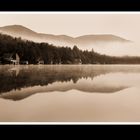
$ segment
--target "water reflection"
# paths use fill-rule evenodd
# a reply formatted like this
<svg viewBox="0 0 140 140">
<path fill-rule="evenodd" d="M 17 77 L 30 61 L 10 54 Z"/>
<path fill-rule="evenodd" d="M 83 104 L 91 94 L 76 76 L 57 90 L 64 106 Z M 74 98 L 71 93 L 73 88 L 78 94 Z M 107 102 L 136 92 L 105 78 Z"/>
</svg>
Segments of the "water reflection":
<svg viewBox="0 0 140 140">
<path fill-rule="evenodd" d="M 51 92 L 56 91 L 63 92 L 74 89 L 79 90 L 85 92 L 92 93 L 96 92 L 97 93 L 112 93 L 134 86 L 139 86 L 140 80 L 140 66 L 136 65 L 127 65 L 123 66 L 115 65 L 77 65 L 79 66 L 73 65 L 37 65 L 39 66 L 31 65 L 33 66 L 28 65 L 26 66 L 0 66 L 0 97 L 3 98 L 7 99 L 18 100 L 23 99 L 33 94 L 43 92 Z"/>
</svg>

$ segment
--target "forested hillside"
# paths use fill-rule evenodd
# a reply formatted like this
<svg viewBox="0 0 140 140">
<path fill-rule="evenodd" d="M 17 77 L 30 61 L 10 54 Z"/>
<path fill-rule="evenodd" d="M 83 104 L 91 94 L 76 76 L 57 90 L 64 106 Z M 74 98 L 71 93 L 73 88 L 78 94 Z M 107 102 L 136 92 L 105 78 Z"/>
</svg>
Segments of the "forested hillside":
<svg viewBox="0 0 140 140">
<path fill-rule="evenodd" d="M 36 43 L 31 41 L 23 40 L 20 38 L 14 38 L 10 36 L 2 34 L 0 34 L 0 60 L 3 65 L 4 63 L 3 61 L 5 54 L 10 53 L 14 54 L 16 53 L 19 55 L 20 59 L 20 61 L 28 61 L 30 65 L 31 64 L 37 64 L 38 59 L 39 60 L 43 60 L 44 62 L 44 64 L 139 64 L 140 62 L 140 57 L 127 57 L 129 56 L 121 57 L 117 57 L 102 55 L 98 53 L 94 52 L 94 50 L 88 51 L 87 50 L 83 51 L 79 49 L 78 50 L 78 46 L 73 46 L 73 48 L 71 48 L 67 46 L 55 46 L 51 44 L 45 43 Z"/>
</svg>

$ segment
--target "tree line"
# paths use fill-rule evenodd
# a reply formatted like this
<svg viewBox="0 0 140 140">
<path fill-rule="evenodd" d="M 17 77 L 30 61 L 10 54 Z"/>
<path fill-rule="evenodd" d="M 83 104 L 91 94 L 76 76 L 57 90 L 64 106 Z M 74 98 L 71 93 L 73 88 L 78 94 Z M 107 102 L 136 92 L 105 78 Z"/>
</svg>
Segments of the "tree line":
<svg viewBox="0 0 140 140">
<path fill-rule="evenodd" d="M 30 65 L 31 64 L 36 64 L 38 60 L 43 60 L 44 62 L 44 64 L 75 64 L 79 63 L 86 64 L 140 64 L 140 57 L 118 57 L 112 56 L 102 55 L 96 52 L 92 49 L 91 51 L 85 50 L 84 51 L 79 49 L 77 46 L 73 46 L 73 48 L 71 48 L 67 46 L 58 47 L 51 44 L 45 43 L 37 43 L 32 41 L 24 40 L 20 38 L 15 38 L 8 35 L 0 34 L 0 60 L 2 61 L 4 54 L 9 53 L 13 53 L 13 54 L 17 53 L 19 55 L 20 59 L 20 61 L 28 61 Z"/>
</svg>

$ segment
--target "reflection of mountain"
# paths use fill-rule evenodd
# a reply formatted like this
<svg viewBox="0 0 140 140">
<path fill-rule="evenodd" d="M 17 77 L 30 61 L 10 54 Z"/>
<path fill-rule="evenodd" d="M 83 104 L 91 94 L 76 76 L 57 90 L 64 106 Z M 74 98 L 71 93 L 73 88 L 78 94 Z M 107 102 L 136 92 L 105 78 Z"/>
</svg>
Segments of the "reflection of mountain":
<svg viewBox="0 0 140 140">
<path fill-rule="evenodd" d="M 86 85 L 86 83 L 85 81 L 85 85 L 75 85 L 70 82 L 64 83 L 56 82 L 58 83 L 53 84 L 50 86 L 37 86 L 26 88 L 24 88 L 20 90 L 13 90 L 9 92 L 3 93 L 0 95 L 1 98 L 14 100 L 17 101 L 15 100 L 20 100 L 28 97 L 34 94 L 39 93 L 50 93 L 55 91 L 62 92 L 66 92 L 73 89 L 76 90 L 77 90 L 88 93 L 95 93 L 93 92 L 102 93 L 113 93 L 124 89 L 127 87 L 107 87 L 101 86 L 103 87 L 97 86 L 97 87 L 92 86 L 90 87 Z"/>
<path fill-rule="evenodd" d="M 56 65 L 50 66 L 46 66 L 42 65 L 44 66 L 15 66 L 14 68 L 11 66 L 2 66 L 0 69 L 0 87 L 1 97 L 3 98 L 17 100 L 22 99 L 36 93 L 43 92 L 49 92 L 58 91 L 63 92 L 74 89 L 79 90 L 85 92 L 89 92 L 108 93 L 112 93 L 123 89 L 128 87 L 132 85 L 133 83 L 129 84 L 122 80 L 121 77 L 126 80 L 128 79 L 122 75 L 118 73 L 122 72 L 127 73 L 132 72 L 130 73 L 140 72 L 140 68 L 139 66 L 136 70 L 134 67 L 130 66 L 116 66 L 116 68 L 113 67 L 115 66 L 95 66 L 89 65 L 83 66 L 72 66 L 68 65 L 66 66 Z M 136 80 L 138 79 L 134 77 Z M 134 81 L 134 80 L 132 82 L 136 83 Z M 114 77 L 114 82 L 113 80 Z"/>
</svg>

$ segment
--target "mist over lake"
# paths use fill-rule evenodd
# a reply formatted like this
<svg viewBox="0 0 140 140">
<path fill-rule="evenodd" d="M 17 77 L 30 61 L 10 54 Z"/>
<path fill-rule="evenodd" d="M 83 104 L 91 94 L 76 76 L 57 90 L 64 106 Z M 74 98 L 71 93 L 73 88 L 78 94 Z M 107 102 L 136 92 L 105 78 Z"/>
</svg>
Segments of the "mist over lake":
<svg viewBox="0 0 140 140">
<path fill-rule="evenodd" d="M 49 122 L 51 121 L 56 122 L 58 121 L 63 122 L 83 121 L 87 122 L 106 121 L 140 121 L 139 101 L 140 97 L 139 93 L 140 85 L 140 65 L 26 65 L 21 66 L 19 65 L 6 65 L 4 66 L 0 66 L 0 99 L 0 121 L 4 121 L 8 122 L 15 121 L 41 121 Z"/>
</svg>

